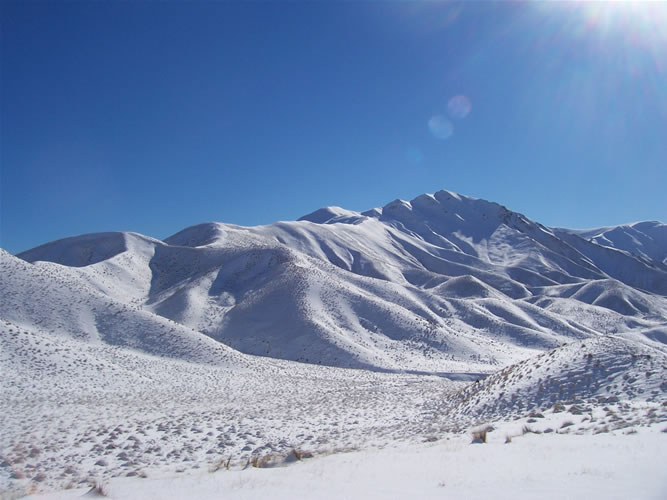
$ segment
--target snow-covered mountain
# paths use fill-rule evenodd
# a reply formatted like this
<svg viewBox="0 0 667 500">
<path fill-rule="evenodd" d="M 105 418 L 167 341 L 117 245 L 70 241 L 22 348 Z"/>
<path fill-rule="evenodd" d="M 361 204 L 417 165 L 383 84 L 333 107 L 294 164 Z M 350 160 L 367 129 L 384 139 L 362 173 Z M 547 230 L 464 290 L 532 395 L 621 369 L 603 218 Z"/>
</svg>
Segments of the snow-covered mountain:
<svg viewBox="0 0 667 500">
<path fill-rule="evenodd" d="M 550 229 L 498 204 L 442 191 L 359 213 L 336 207 L 323 208 L 297 220 L 250 228 L 213 222 L 189 227 L 163 241 L 133 233 L 89 234 L 48 243 L 17 256 L 1 253 L 1 317 L 17 325 L 105 343 L 125 345 L 148 353 L 215 363 L 238 352 L 335 366 L 434 372 L 490 372 L 536 353 L 576 340 L 616 334 L 663 348 L 667 338 L 667 243 L 664 224 L 645 223 L 588 231 Z"/>
<path fill-rule="evenodd" d="M 656 221 L 647 221 L 627 225 L 581 230 L 558 229 L 562 233 L 570 233 L 597 244 L 623 251 L 637 258 L 641 258 L 650 263 L 667 265 L 667 225 Z"/>
<path fill-rule="evenodd" d="M 656 464 L 665 451 L 658 443 L 667 417 L 667 272 L 664 265 L 665 245 L 657 222 L 586 231 L 547 228 L 496 204 L 443 191 L 360 213 L 331 206 L 294 221 L 249 228 L 214 222 L 190 227 L 162 241 L 133 233 L 90 234 L 52 242 L 15 256 L 0 249 L 0 407 L 7 410 L 0 413 L 0 497 L 16 498 L 34 491 L 68 488 L 75 495 L 86 492 L 90 483 L 112 481 L 111 497 L 146 497 L 141 487 L 129 495 L 131 476 L 157 478 L 157 497 L 219 496 L 219 491 L 236 491 L 245 499 L 251 466 L 292 463 L 306 451 L 320 457 L 342 450 L 380 448 L 401 443 L 418 455 L 420 471 L 425 453 L 446 461 L 436 468 L 445 470 L 468 455 L 467 475 L 477 484 L 481 456 L 467 452 L 471 432 L 496 428 L 487 449 L 495 455 L 490 470 L 508 462 L 503 439 L 518 451 L 535 436 L 551 436 L 524 453 L 528 462 L 570 445 L 555 435 L 569 433 L 580 465 L 557 477 L 562 481 L 583 473 L 603 443 L 627 451 L 633 434 L 641 434 L 643 446 L 629 459 L 639 472 L 628 472 L 625 463 L 610 462 L 609 474 L 644 485 L 652 478 L 655 492 L 660 488 Z M 173 494 L 175 474 L 200 471 L 226 469 L 225 474 L 190 477 L 198 486 Z M 493 490 L 471 496 L 465 488 L 453 497 L 489 497 Z M 598 472 L 583 485 L 599 490 Z M 433 482 L 432 498 L 442 497 L 442 487 Z M 326 484 L 346 484 L 348 472 Z M 211 484 L 211 493 L 202 492 L 201 484 Z"/>
</svg>

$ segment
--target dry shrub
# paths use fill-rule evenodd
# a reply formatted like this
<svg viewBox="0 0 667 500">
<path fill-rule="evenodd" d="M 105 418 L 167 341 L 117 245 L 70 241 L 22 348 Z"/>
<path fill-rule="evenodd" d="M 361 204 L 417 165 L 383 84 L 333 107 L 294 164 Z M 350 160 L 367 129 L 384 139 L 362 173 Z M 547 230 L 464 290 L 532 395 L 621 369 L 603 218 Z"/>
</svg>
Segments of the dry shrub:
<svg viewBox="0 0 667 500">
<path fill-rule="evenodd" d="M 473 441 L 471 442 L 476 443 L 486 443 L 487 441 L 487 430 L 489 430 L 486 427 L 479 429 L 472 432 Z"/>
<path fill-rule="evenodd" d="M 251 466 L 257 468 L 266 468 L 274 465 L 274 457 L 271 455 L 266 455 L 262 456 L 255 456 L 251 457 L 250 462 Z"/>
<path fill-rule="evenodd" d="M 91 489 L 87 492 L 85 496 L 98 496 L 107 497 L 108 493 L 104 485 L 98 480 L 90 480 L 91 485 L 92 485 Z"/>
<path fill-rule="evenodd" d="M 290 456 L 293 456 L 295 459 L 299 461 L 304 459 L 311 458 L 313 457 L 313 453 L 295 448 L 290 452 Z"/>
<path fill-rule="evenodd" d="M 216 472 L 222 468 L 224 468 L 227 470 L 231 469 L 230 468 L 231 460 L 232 459 L 231 455 L 226 459 L 222 456 L 218 461 L 213 464 L 212 465 L 210 469 L 209 469 L 211 473 Z"/>
</svg>

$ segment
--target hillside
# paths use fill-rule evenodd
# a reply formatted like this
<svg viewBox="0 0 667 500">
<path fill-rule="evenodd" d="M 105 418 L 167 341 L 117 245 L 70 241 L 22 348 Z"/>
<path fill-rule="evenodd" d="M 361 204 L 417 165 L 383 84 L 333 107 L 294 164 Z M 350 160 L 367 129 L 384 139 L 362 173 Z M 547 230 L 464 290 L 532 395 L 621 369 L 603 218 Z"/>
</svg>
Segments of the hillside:
<svg viewBox="0 0 667 500">
<path fill-rule="evenodd" d="M 597 402 L 602 404 L 628 401 L 661 402 L 667 393 L 667 349 L 655 349 L 616 337 L 601 337 L 580 342 L 574 342 L 539 355 L 506 368 L 472 384 L 457 395 L 454 401 L 455 413 L 462 415 L 473 415 L 479 421 L 489 418 L 496 419 L 500 416 L 517 416 L 561 406 L 561 411 L 565 410 L 562 402 L 579 403 L 579 415 L 583 405 Z M 667 418 L 667 412 L 661 411 L 662 419 Z"/>
<path fill-rule="evenodd" d="M 201 334 L 244 353 L 335 366 L 434 372 L 488 372 L 566 342 L 614 333 L 646 342 L 664 342 L 667 319 L 667 270 L 650 256 L 660 256 L 661 238 L 639 239 L 636 251 L 602 245 L 589 235 L 550 229 L 494 203 L 442 191 L 359 213 L 336 207 L 323 208 L 296 221 L 253 227 L 208 223 L 190 227 L 162 241 L 133 233 L 109 233 L 85 235 L 49 243 L 18 255 L 34 265 L 24 280 L 28 285 L 41 273 L 62 275 L 78 283 L 77 287 L 142 318 L 171 320 L 192 335 Z M 45 305 L 45 326 L 84 333 L 93 316 L 95 325 L 103 323 L 100 310 L 79 309 L 55 320 Z M 54 310 L 71 309 L 68 304 L 57 304 Z M 19 320 L 12 306 L 8 319 Z"/>
<path fill-rule="evenodd" d="M 667 301 L 659 238 L 637 240 L 636 248 L 611 237 L 614 229 L 606 228 L 604 242 L 594 234 L 548 228 L 496 204 L 443 191 L 359 213 L 336 207 L 323 208 L 298 220 L 251 228 L 210 222 L 190 227 L 162 241 L 135 233 L 98 233 L 51 242 L 16 256 L 0 250 L 0 403 L 10 411 L 0 413 L 0 494 L 19 496 L 28 492 L 70 488 L 73 496 L 86 492 L 95 481 L 112 481 L 114 495 L 143 496 L 144 490 L 131 485 L 131 477 L 169 478 L 222 468 L 243 483 L 251 464 L 281 466 L 298 461 L 297 457 L 359 450 L 363 458 L 387 447 L 406 446 L 405 456 L 442 450 L 470 460 L 464 472 L 477 468 L 478 455 L 465 450 L 473 433 L 490 425 L 500 430 L 488 440 L 502 447 L 502 439 L 523 436 L 529 450 L 527 436 L 554 434 L 546 441 L 551 451 L 581 444 L 551 439 L 557 434 L 581 435 L 589 457 L 595 455 L 599 434 L 611 433 L 605 444 L 620 446 L 615 433 L 642 434 L 642 442 L 653 443 L 667 417 L 665 373 L 667 369 Z M 220 480 L 212 475 L 197 483 L 217 488 Z M 504 453 L 496 446 L 493 457 L 502 464 Z M 157 496 L 164 496 L 164 485 L 156 479 Z M 633 475 L 624 484 L 637 484 Z"/>
</svg>

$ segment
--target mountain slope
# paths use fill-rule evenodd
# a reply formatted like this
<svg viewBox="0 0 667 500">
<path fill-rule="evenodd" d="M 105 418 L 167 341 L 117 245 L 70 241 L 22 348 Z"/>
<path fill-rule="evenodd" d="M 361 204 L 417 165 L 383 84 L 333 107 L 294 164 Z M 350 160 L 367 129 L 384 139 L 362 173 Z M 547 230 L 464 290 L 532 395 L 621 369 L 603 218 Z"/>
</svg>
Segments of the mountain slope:
<svg viewBox="0 0 667 500">
<path fill-rule="evenodd" d="M 189 328 L 141 308 L 117 301 L 93 288 L 79 276 L 75 269 L 46 262 L 29 264 L 0 249 L 0 302 L 3 321 L 23 330 L 95 344 L 114 345 L 154 355 L 222 366 L 247 366 L 247 362 L 241 354 Z"/>
<path fill-rule="evenodd" d="M 627 225 L 581 230 L 560 229 L 558 230 L 570 233 L 597 244 L 623 251 L 631 255 L 654 263 L 667 265 L 667 224 L 655 221 L 646 221 Z"/>
<path fill-rule="evenodd" d="M 40 268 L 69 277 L 81 289 L 144 321 L 171 320 L 191 336 L 200 334 L 245 353 L 338 366 L 437 372 L 487 372 L 566 342 L 616 333 L 650 344 L 664 342 L 667 329 L 667 272 L 650 259 L 648 251 L 639 257 L 626 250 L 601 245 L 569 231 L 549 229 L 495 203 L 443 191 L 359 213 L 336 207 L 323 208 L 298 220 L 248 228 L 211 222 L 187 228 L 162 241 L 132 233 L 108 233 L 63 239 L 23 253 L 20 257 Z M 90 333 L 99 330 L 101 304 L 82 306 L 63 320 L 63 330 Z M 56 302 L 53 311 L 65 306 Z"/>
<path fill-rule="evenodd" d="M 463 415 L 473 415 L 480 420 L 524 413 L 530 410 L 545 409 L 563 401 L 582 400 L 612 401 L 625 400 L 662 401 L 667 393 L 667 382 L 664 377 L 667 370 L 667 350 L 650 348 L 623 339 L 612 337 L 602 337 L 568 344 L 506 368 L 465 388 L 455 397 L 454 412 Z"/>
</svg>

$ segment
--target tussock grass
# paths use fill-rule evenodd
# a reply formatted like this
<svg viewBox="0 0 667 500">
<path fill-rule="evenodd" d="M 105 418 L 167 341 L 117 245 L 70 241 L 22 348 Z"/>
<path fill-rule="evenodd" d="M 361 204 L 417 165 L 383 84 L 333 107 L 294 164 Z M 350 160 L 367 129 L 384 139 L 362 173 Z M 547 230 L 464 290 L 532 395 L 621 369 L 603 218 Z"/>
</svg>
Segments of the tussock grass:
<svg viewBox="0 0 667 500">
<path fill-rule="evenodd" d="M 89 480 L 92 487 L 86 494 L 85 496 L 93 496 L 93 497 L 97 496 L 106 497 L 108 496 L 108 492 L 104 484 L 101 481 L 94 479 Z"/>
<path fill-rule="evenodd" d="M 542 434 L 542 432 L 538 430 L 534 429 L 527 425 L 524 425 L 522 429 L 522 434 L 524 435 L 529 433 L 536 434 Z"/>
<path fill-rule="evenodd" d="M 487 443 L 487 433 L 493 429 L 492 427 L 488 426 L 481 427 L 483 428 L 476 429 L 472 431 L 472 436 L 473 438 L 472 443 Z"/>
<path fill-rule="evenodd" d="M 212 473 L 216 472 L 221 469 L 224 468 L 229 471 L 232 458 L 231 455 L 226 459 L 222 457 L 210 467 L 209 471 Z"/>
<path fill-rule="evenodd" d="M 287 458 L 292 457 L 298 461 L 300 461 L 304 459 L 311 458 L 313 457 L 313 453 L 295 448 L 290 452 L 290 453 Z"/>
</svg>

